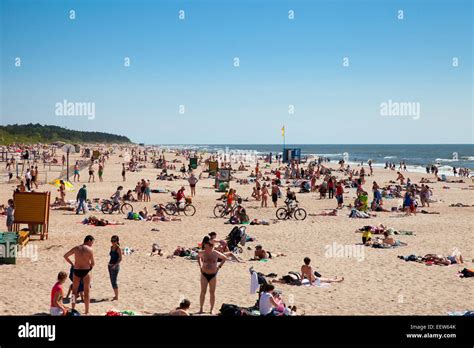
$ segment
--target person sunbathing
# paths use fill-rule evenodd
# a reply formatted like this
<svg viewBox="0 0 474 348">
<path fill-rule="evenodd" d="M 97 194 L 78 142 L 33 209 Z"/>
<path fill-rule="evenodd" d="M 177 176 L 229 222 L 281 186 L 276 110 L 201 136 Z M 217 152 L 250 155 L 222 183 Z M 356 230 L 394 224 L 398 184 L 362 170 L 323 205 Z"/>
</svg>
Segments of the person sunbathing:
<svg viewBox="0 0 474 348">
<path fill-rule="evenodd" d="M 420 213 L 425 214 L 434 214 L 438 215 L 441 213 L 439 212 L 434 212 L 436 211 L 429 212 L 425 210 L 421 210 Z"/>
<path fill-rule="evenodd" d="M 158 205 L 154 205 L 155 210 L 155 214 L 149 215 L 147 217 L 147 221 L 152 221 L 156 222 L 161 221 L 165 222 L 176 221 L 181 221 L 181 219 L 176 217 L 167 216 L 165 213 L 165 208 L 163 204 L 156 204 Z"/>
<path fill-rule="evenodd" d="M 322 211 L 321 213 L 317 214 L 309 214 L 307 215 L 314 216 L 337 216 L 337 209 L 332 209 L 328 212 L 329 211 Z"/>
<path fill-rule="evenodd" d="M 372 211 L 383 212 L 390 212 L 390 210 L 384 208 L 381 204 L 374 200 L 371 205 L 371 209 Z"/>
<path fill-rule="evenodd" d="M 367 246 L 377 247 L 381 248 L 385 248 L 403 246 L 407 246 L 408 244 L 399 240 L 395 240 L 387 231 L 383 233 L 384 237 L 382 238 L 377 237 L 372 241 L 368 241 L 364 244 Z"/>
<path fill-rule="evenodd" d="M 286 256 L 285 254 L 281 253 L 274 253 L 274 255 L 269 251 L 265 251 L 261 245 L 257 245 L 255 248 L 254 256 L 255 257 L 250 260 L 253 261 L 266 260 L 270 259 L 274 257 Z"/>
<path fill-rule="evenodd" d="M 169 315 L 174 316 L 190 316 L 189 312 L 190 304 L 191 304 L 189 300 L 188 299 L 184 299 L 180 302 L 179 307 L 178 307 L 171 311 L 170 311 Z"/>
<path fill-rule="evenodd" d="M 431 181 L 430 180 L 425 178 L 421 178 L 420 183 L 424 183 L 422 184 L 427 183 L 435 183 Z"/>
<path fill-rule="evenodd" d="M 322 278 L 320 274 L 317 272 L 313 272 L 313 270 L 311 266 L 310 265 L 311 260 L 308 256 L 303 259 L 304 263 L 301 267 L 301 272 L 302 280 L 307 279 L 309 280 L 311 285 L 315 285 L 315 283 L 317 284 L 320 282 L 325 283 L 342 282 L 344 279 L 344 277 L 340 278 L 342 279 L 337 279 L 337 276 L 333 278 Z"/>
<path fill-rule="evenodd" d="M 459 264 L 463 264 L 464 262 L 462 255 L 458 252 L 455 252 L 451 255 L 446 257 L 442 255 L 432 254 L 427 254 L 421 259 L 426 262 L 430 262 L 436 265 L 444 265 Z"/>
</svg>

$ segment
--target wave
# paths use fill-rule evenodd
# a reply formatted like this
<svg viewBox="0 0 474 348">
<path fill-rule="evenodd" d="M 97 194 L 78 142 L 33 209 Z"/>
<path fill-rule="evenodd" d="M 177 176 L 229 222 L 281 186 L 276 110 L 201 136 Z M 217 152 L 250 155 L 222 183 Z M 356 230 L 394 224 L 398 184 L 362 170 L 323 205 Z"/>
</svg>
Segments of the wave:
<svg viewBox="0 0 474 348">
<path fill-rule="evenodd" d="M 388 159 L 397 158 L 397 156 L 385 156 L 384 159 Z"/>
<path fill-rule="evenodd" d="M 344 154 L 342 153 L 337 153 L 335 154 L 309 154 L 312 155 L 316 156 L 329 157 L 340 156 L 344 156 Z"/>
</svg>

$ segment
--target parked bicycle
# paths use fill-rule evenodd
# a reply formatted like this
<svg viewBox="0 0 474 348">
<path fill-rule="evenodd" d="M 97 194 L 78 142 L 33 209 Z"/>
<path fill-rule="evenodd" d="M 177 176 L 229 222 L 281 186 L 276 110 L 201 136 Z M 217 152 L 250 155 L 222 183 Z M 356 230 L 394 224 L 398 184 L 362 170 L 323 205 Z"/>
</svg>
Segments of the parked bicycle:
<svg viewBox="0 0 474 348">
<path fill-rule="evenodd" d="M 237 206 L 237 204 L 233 204 L 230 208 L 227 208 L 227 205 L 223 203 L 217 203 L 214 208 L 213 212 L 215 217 L 218 218 L 223 218 L 229 215 L 232 216 Z"/>
<path fill-rule="evenodd" d="M 165 212 L 169 215 L 174 215 L 178 214 L 182 212 L 187 216 L 192 216 L 196 213 L 196 208 L 191 204 L 186 201 L 186 203 L 184 203 L 170 202 L 165 205 Z"/>
</svg>

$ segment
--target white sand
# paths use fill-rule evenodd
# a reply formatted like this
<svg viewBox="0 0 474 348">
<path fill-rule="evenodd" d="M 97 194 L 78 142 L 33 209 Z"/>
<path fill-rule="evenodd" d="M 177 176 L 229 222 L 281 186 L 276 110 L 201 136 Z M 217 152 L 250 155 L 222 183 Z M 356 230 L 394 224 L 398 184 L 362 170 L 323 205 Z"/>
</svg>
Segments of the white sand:
<svg viewBox="0 0 474 348">
<path fill-rule="evenodd" d="M 249 307 L 255 303 L 256 295 L 249 295 L 249 267 L 254 266 L 257 271 L 282 275 L 290 271 L 299 271 L 304 256 L 312 258 L 312 267 L 326 277 L 344 277 L 345 281 L 326 288 L 278 285 L 287 304 L 293 302 L 301 313 L 320 315 L 371 315 L 412 314 L 444 315 L 447 311 L 474 309 L 474 279 L 460 279 L 455 273 L 464 267 L 473 268 L 473 219 L 474 207 L 464 208 L 447 207 L 452 203 L 474 204 L 474 190 L 461 190 L 473 185 L 470 180 L 465 184 L 445 183 L 430 184 L 435 198 L 443 201 L 425 210 L 440 211 L 441 215 L 422 215 L 403 217 L 396 213 L 378 213 L 375 219 L 348 219 L 348 209 L 341 210 L 338 217 L 308 217 L 304 222 L 289 221 L 263 226 L 247 226 L 247 232 L 258 241 L 247 244 L 253 248 L 258 243 L 273 252 L 283 252 L 289 256 L 275 258 L 266 263 L 246 261 L 254 254 L 245 246 L 242 256 L 246 263 L 226 263 L 218 275 L 215 311 L 219 309 L 223 302 Z M 152 244 L 157 242 L 170 254 L 178 246 L 194 247 L 209 232 L 216 231 L 219 238 L 224 238 L 233 227 L 214 217 L 212 211 L 218 196 L 211 187 L 213 181 L 205 178 L 197 184 L 197 196 L 193 202 L 197 209 L 195 217 L 183 217 L 181 222 L 149 222 L 125 220 L 123 215 L 115 215 L 111 218 L 125 222 L 124 226 L 95 227 L 79 224 L 83 217 L 64 211 L 51 211 L 49 240 L 29 242 L 38 248 L 38 261 L 19 257 L 16 265 L 0 265 L 0 315 L 26 315 L 48 312 L 50 292 L 59 271 L 69 272 L 69 266 L 62 257 L 69 249 L 80 243 L 88 233 L 96 237 L 94 246 L 96 266 L 92 272 L 91 297 L 96 300 L 112 298 L 113 294 L 107 269 L 110 238 L 113 234 L 119 235 L 122 247 L 130 247 L 138 251 L 124 258 L 119 275 L 120 302 L 103 301 L 91 304 L 91 314 L 101 314 L 112 307 L 148 313 L 167 312 L 178 304 L 182 297 L 190 298 L 192 313 L 199 309 L 200 274 L 197 263 L 181 258 L 170 259 L 149 256 Z M 390 250 L 365 248 L 362 262 L 355 257 L 325 257 L 325 246 L 334 244 L 353 245 L 361 242 L 361 235 L 353 232 L 357 228 L 367 224 L 381 224 L 399 229 L 415 231 L 416 236 L 399 236 L 408 246 Z M 116 154 L 106 164 L 103 183 L 88 183 L 88 198 L 109 198 L 121 182 L 121 159 Z M 455 246 L 461 251 L 467 261 L 466 265 L 432 266 L 399 260 L 396 255 L 437 253 L 449 254 Z M 154 180 L 159 171 L 150 164 L 142 172 L 128 173 L 125 189 L 133 189 L 138 181 L 143 178 L 152 180 L 152 188 L 166 188 L 176 190 L 185 183 L 189 195 L 189 187 L 184 180 L 169 182 Z M 319 194 L 297 194 L 300 205 L 310 213 L 320 213 L 323 209 L 336 207 L 336 200 L 318 200 Z M 252 199 L 244 204 L 251 218 L 270 220 L 275 218 L 275 208 L 257 208 L 260 204 Z M 396 172 L 377 168 L 375 178 L 368 177 L 365 187 L 369 192 L 374 178 L 381 186 L 396 178 Z M 170 195 L 152 193 L 152 203 L 134 203 L 135 210 L 170 201 Z M 0 197 L 3 204 L 11 196 L 14 185 L 2 183 L 0 187 Z M 241 185 L 231 182 L 241 196 L 250 198 L 252 185 Z M 355 188 L 345 195 L 345 204 L 352 203 L 355 196 Z M 407 173 L 407 177 L 418 183 L 423 174 Z M 39 189 L 52 190 L 53 199 L 59 193 L 48 184 Z M 396 206 L 399 200 L 385 200 L 385 207 Z M 82 182 L 87 180 L 87 168 L 81 172 Z M 75 193 L 69 192 L 66 199 L 75 199 Z M 250 171 L 237 174 L 240 178 L 248 175 Z M 78 310 L 83 311 L 83 304 L 78 304 Z M 208 297 L 204 309 L 209 310 Z M 449 190 L 440 188 L 445 185 L 450 186 Z M 168 154 L 167 159 L 172 159 L 175 155 Z M 93 213 L 102 218 L 103 213 Z M 150 231 L 156 227 L 160 232 Z M 198 175 L 202 167 L 195 171 Z"/>
</svg>

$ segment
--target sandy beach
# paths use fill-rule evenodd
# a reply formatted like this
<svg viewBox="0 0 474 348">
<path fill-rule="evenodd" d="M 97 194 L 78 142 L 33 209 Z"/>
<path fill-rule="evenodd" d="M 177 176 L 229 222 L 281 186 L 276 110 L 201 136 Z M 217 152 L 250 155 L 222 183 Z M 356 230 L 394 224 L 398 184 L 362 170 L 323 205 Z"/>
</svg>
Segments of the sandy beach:
<svg viewBox="0 0 474 348">
<path fill-rule="evenodd" d="M 303 221 L 275 221 L 275 207 L 260 208 L 260 203 L 251 197 L 253 184 L 241 185 L 234 180 L 230 185 L 241 196 L 250 200 L 243 203 L 250 218 L 270 221 L 269 225 L 247 226 L 247 233 L 257 241 L 245 244 L 242 255 L 243 263 L 227 262 L 218 274 L 215 313 L 224 302 L 249 307 L 255 303 L 256 296 L 249 293 L 250 276 L 249 267 L 265 274 L 275 273 L 282 277 L 289 271 L 299 271 L 305 256 L 312 258 L 312 267 L 325 277 L 344 277 L 344 281 L 324 288 L 276 284 L 285 301 L 297 307 L 297 314 L 316 315 L 445 315 L 450 311 L 474 309 L 474 278 L 460 278 L 456 273 L 463 268 L 473 268 L 474 184 L 469 178 L 464 183 L 439 182 L 430 184 L 435 202 L 426 211 L 437 211 L 439 215 L 420 214 L 408 216 L 395 212 L 378 212 L 376 217 L 368 219 L 351 219 L 347 208 L 338 211 L 338 216 L 310 216 L 336 207 L 336 199 L 319 199 L 318 193 L 296 193 L 300 204 L 310 215 Z M 182 221 L 170 222 L 127 221 L 124 215 L 105 216 L 100 211 L 86 214 L 124 222 L 124 225 L 99 227 L 80 224 L 84 216 L 70 211 L 51 211 L 48 240 L 33 240 L 27 245 L 37 247 L 38 259 L 18 258 L 16 265 L 0 265 L 0 315 L 31 315 L 49 312 L 49 295 L 59 270 L 69 272 L 69 266 L 63 258 L 64 254 L 90 234 L 96 238 L 94 249 L 96 266 L 92 271 L 91 314 L 101 315 L 110 309 L 132 310 L 143 314 L 166 313 L 178 305 L 182 297 L 191 300 L 191 313 L 198 312 L 200 276 L 198 262 L 179 257 L 171 258 L 150 255 L 152 244 L 157 242 L 168 255 L 179 246 L 194 247 L 211 231 L 217 232 L 218 238 L 225 238 L 233 226 L 224 223 L 226 219 L 214 218 L 212 210 L 220 194 L 213 189 L 214 180 L 205 173 L 197 185 L 197 196 L 192 200 L 198 212 L 192 217 L 181 216 Z M 140 179 L 150 179 L 152 189 L 176 190 L 184 184 L 189 195 L 189 186 L 186 180 L 164 181 L 154 179 L 160 171 L 150 161 L 140 172 L 127 172 L 127 182 L 122 182 L 121 171 L 123 160 L 118 150 L 105 164 L 104 182 L 87 183 L 87 167 L 81 171 L 81 183 L 86 182 L 89 198 L 110 198 L 119 184 L 132 191 Z M 380 224 L 400 230 L 414 231 L 415 235 L 395 236 L 409 245 L 392 249 L 378 249 L 361 246 L 362 254 L 352 257 L 328 255 L 328 248 L 361 244 L 361 234 L 354 231 L 362 226 Z M 113 295 L 107 268 L 111 235 L 119 235 L 122 248 L 129 247 L 136 251 L 130 255 L 124 255 L 119 276 L 120 301 L 110 302 Z M 464 257 L 465 265 L 438 266 L 400 260 L 397 255 L 450 254 L 456 247 Z M 364 188 L 369 191 L 374 179 L 382 186 L 397 178 L 396 171 L 375 167 L 373 178 L 368 176 Z M 275 253 L 281 252 L 287 255 L 262 262 L 249 261 L 257 244 Z M 153 204 L 173 201 L 169 193 L 151 193 L 151 202 L 133 202 L 135 212 L 146 206 L 151 212 Z M 0 199 L 3 204 L 11 197 L 16 184 L 2 181 L 0 188 Z M 356 196 L 355 188 L 346 189 L 344 196 L 345 204 L 353 203 Z M 423 176 L 434 180 L 432 175 L 404 172 L 416 184 Z M 383 206 L 389 209 L 400 204 L 402 199 L 386 199 Z M 56 188 L 46 183 L 37 191 L 52 190 L 52 200 L 59 195 Z M 176 159 L 187 164 L 184 157 L 166 152 L 167 161 Z M 76 191 L 68 192 L 65 199 L 74 200 L 80 184 L 74 182 Z M 233 174 L 238 178 L 247 178 L 253 168 Z M 277 166 L 274 162 L 269 168 L 261 162 L 261 169 L 264 174 Z M 454 203 L 463 203 L 472 207 L 448 207 Z M 198 175 L 205 170 L 204 164 L 193 171 Z M 333 171 L 336 177 L 341 178 L 341 172 Z M 328 167 L 336 169 L 338 164 L 332 163 Z M 48 173 L 49 180 L 53 179 L 55 173 Z M 84 306 L 81 302 L 77 307 L 81 312 Z M 182 163 L 175 163 L 178 170 Z M 281 198 L 278 206 L 284 206 Z M 209 306 L 206 299 L 205 311 Z"/>
</svg>

